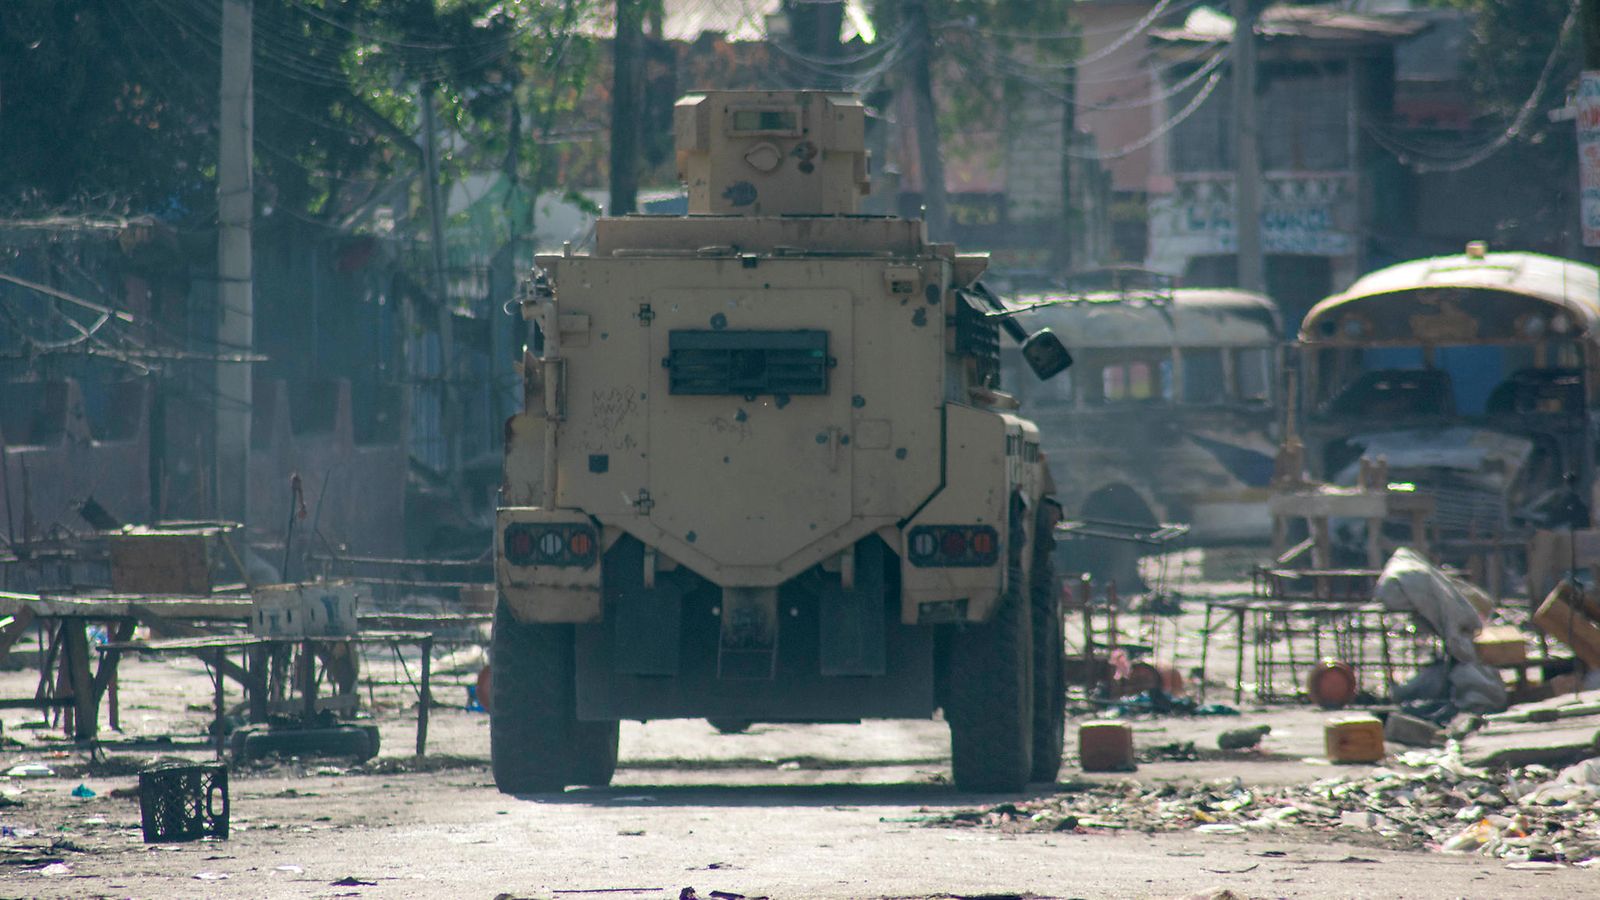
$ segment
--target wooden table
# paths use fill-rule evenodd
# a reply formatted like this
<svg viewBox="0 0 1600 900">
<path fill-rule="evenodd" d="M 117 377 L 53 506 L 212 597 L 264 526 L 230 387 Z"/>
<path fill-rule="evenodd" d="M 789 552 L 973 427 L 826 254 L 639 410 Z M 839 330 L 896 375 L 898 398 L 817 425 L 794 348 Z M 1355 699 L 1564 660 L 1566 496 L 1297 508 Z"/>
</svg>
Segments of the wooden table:
<svg viewBox="0 0 1600 900">
<path fill-rule="evenodd" d="M 230 651 L 243 651 L 246 661 L 243 679 L 252 723 L 265 722 L 272 707 L 269 661 L 275 651 L 296 648 L 301 650 L 300 696 L 289 705 L 308 719 L 324 708 L 336 708 L 345 704 L 319 704 L 318 679 L 315 667 L 319 653 L 336 647 L 351 649 L 361 645 L 382 644 L 393 646 L 416 644 L 422 650 L 416 742 L 416 755 L 425 755 L 431 696 L 431 653 L 435 635 L 427 631 L 368 631 L 353 635 L 272 638 L 252 635 L 221 635 L 145 641 L 114 641 L 96 647 L 104 654 L 103 667 L 125 652 L 194 654 L 213 663 L 215 734 L 217 756 L 224 755 L 225 679 L 228 665 L 239 666 L 226 658 Z M 353 690 L 347 694 L 341 693 L 329 698 L 355 697 Z"/>
<path fill-rule="evenodd" d="M 248 598 L 232 596 L 187 597 L 116 594 L 65 595 L 0 592 L 0 617 L 13 616 L 13 623 L 0 631 L 0 658 L 4 658 L 28 629 L 37 626 L 41 637 L 40 681 L 33 698 L 0 698 L 0 708 L 62 709 L 71 718 L 67 729 L 74 740 L 92 742 L 97 739 L 100 702 L 109 695 L 111 728 L 119 728 L 115 656 L 103 657 L 95 667 L 91 663 L 89 631 L 92 624 L 104 624 L 112 641 L 128 641 L 137 625 L 144 624 L 159 632 L 193 633 L 200 630 L 195 623 L 218 623 L 240 627 L 249 621 L 251 603 Z"/>
</svg>

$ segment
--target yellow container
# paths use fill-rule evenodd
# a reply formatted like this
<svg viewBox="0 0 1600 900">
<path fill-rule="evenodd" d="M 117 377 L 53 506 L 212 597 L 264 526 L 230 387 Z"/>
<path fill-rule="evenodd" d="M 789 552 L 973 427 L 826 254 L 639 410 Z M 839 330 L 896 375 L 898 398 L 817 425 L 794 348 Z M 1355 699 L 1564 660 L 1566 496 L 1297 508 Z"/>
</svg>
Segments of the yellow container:
<svg viewBox="0 0 1600 900">
<path fill-rule="evenodd" d="M 1369 763 L 1381 761 L 1385 754 L 1383 723 L 1371 715 L 1357 715 L 1331 720 L 1325 725 L 1325 740 L 1326 754 L 1330 761 L 1337 763 Z"/>
</svg>

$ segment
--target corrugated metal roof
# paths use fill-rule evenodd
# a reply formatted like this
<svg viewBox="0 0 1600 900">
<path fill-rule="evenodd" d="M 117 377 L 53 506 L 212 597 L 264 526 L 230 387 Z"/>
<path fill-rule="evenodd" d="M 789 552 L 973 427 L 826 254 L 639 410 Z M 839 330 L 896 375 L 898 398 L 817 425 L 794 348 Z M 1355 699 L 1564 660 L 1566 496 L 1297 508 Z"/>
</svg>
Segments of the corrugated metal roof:
<svg viewBox="0 0 1600 900">
<path fill-rule="evenodd" d="M 1276 5 L 1261 12 L 1255 34 L 1266 39 L 1290 39 L 1325 42 L 1364 43 L 1397 41 L 1417 34 L 1427 27 L 1427 23 L 1413 18 L 1361 15 L 1326 6 Z M 1190 14 L 1182 27 L 1151 30 L 1151 37 L 1162 41 L 1211 43 L 1231 41 L 1234 19 L 1212 7 L 1200 7 Z"/>
</svg>

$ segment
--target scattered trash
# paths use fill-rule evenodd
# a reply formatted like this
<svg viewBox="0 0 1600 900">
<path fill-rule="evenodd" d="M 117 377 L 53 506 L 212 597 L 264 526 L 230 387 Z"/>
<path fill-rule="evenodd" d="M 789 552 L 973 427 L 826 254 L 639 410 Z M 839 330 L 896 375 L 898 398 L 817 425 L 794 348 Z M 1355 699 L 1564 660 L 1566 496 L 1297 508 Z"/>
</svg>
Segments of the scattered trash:
<svg viewBox="0 0 1600 900">
<path fill-rule="evenodd" d="M 347 875 L 337 880 L 330 882 L 330 886 L 376 886 L 378 882 L 363 880 L 353 876 Z"/>
<path fill-rule="evenodd" d="M 1100 829 L 1132 829 L 1145 832 L 1191 831 L 1203 834 L 1237 834 L 1268 831 L 1353 832 L 1379 836 L 1397 849 L 1431 849 L 1495 857 L 1511 862 L 1547 862 L 1600 867 L 1600 843 L 1600 757 L 1557 772 L 1541 765 L 1504 770 L 1475 769 L 1463 762 L 1459 744 L 1452 742 L 1445 748 L 1406 751 L 1390 758 L 1387 765 L 1364 774 L 1336 774 L 1308 784 L 1246 787 L 1236 778 L 1190 784 L 1142 784 L 1135 780 L 1077 786 L 1070 792 L 931 817 L 927 824 L 934 827 L 975 827 L 1011 831 L 1096 833 Z M 1320 860 L 1326 862 L 1369 862 L 1364 858 Z"/>
<path fill-rule="evenodd" d="M 1223 750 L 1239 750 L 1257 747 L 1266 735 L 1271 732 L 1271 726 L 1263 724 L 1245 728 L 1228 730 L 1220 734 L 1217 739 L 1217 746 Z"/>
<path fill-rule="evenodd" d="M 161 766 L 139 774 L 141 823 L 144 842 L 187 841 L 210 835 L 226 840 L 229 834 L 229 804 L 227 768 L 219 764 L 174 765 Z"/>
<path fill-rule="evenodd" d="M 1442 730 L 1428 721 L 1400 712 L 1390 712 L 1384 723 L 1384 737 L 1386 741 L 1413 746 L 1435 746 L 1443 743 L 1444 737 Z"/>
<path fill-rule="evenodd" d="M 1204 717 L 1215 716 L 1236 716 L 1241 715 L 1236 708 L 1217 703 L 1201 704 L 1191 697 L 1174 697 L 1166 691 L 1158 688 L 1119 698 L 1115 700 L 1099 700 L 1095 701 L 1103 710 L 1103 716 L 1120 718 L 1136 715 L 1179 715 Z"/>
<path fill-rule="evenodd" d="M 1247 896 L 1239 894 L 1231 890 L 1219 888 L 1212 889 L 1185 895 L 1177 900 L 1250 900 Z"/>
<path fill-rule="evenodd" d="M 291 864 L 286 864 L 273 867 L 273 871 L 289 874 L 303 874 L 304 870 L 302 866 Z"/>
<path fill-rule="evenodd" d="M 4 773 L 8 777 L 18 778 L 41 777 L 54 777 L 56 773 L 51 767 L 42 763 L 31 762 L 15 765 Z"/>
<path fill-rule="evenodd" d="M 192 875 L 194 879 L 205 881 L 217 881 L 229 879 L 231 875 L 226 873 L 222 873 L 211 871 L 204 871 Z"/>
<path fill-rule="evenodd" d="M 52 862 L 35 871 L 42 876 L 65 876 L 73 874 L 70 866 L 63 862 Z"/>
<path fill-rule="evenodd" d="M 81 783 L 71 791 L 71 795 L 76 798 L 85 799 L 96 797 L 96 792 L 85 784 Z"/>
<path fill-rule="evenodd" d="M 1193 741 L 1176 741 L 1155 746 L 1144 751 L 1139 754 L 1140 761 L 1148 762 L 1161 761 L 1179 761 L 1184 762 L 1200 760 L 1200 754 Z"/>
</svg>

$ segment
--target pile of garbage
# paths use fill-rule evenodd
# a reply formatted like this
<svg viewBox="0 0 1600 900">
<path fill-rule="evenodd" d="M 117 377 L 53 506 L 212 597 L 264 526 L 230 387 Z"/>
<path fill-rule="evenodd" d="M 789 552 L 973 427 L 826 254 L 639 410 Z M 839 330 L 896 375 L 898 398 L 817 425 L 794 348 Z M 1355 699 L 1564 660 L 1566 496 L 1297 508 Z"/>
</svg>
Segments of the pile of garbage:
<svg viewBox="0 0 1600 900">
<path fill-rule="evenodd" d="M 1246 787 L 1238 778 L 1187 785 L 1143 785 L 1136 781 L 1079 785 L 1083 790 L 940 817 L 930 824 L 958 827 L 992 827 L 1010 831 L 1092 832 L 1125 829 L 1149 832 L 1193 831 L 1220 835 L 1298 829 L 1376 836 L 1397 847 L 1480 854 L 1514 861 L 1600 864 L 1600 759 L 1591 759 L 1557 772 L 1539 765 L 1495 772 L 1466 766 L 1461 760 L 1459 745 L 1452 741 L 1448 748 L 1401 753 L 1394 768 L 1378 768 L 1363 776 L 1334 776 L 1307 784 L 1275 787 Z"/>
</svg>

